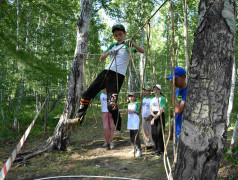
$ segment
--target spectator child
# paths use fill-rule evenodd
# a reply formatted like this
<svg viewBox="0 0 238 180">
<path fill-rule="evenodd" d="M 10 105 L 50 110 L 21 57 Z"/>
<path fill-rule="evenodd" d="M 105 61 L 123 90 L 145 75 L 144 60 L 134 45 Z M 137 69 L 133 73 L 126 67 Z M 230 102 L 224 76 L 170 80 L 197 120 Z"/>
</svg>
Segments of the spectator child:
<svg viewBox="0 0 238 180">
<path fill-rule="evenodd" d="M 153 142 L 151 132 L 151 122 L 150 107 L 150 103 L 152 98 L 151 95 L 150 89 L 151 88 L 148 87 L 144 88 L 144 92 L 145 96 L 143 99 L 142 104 L 142 130 L 143 138 L 145 142 L 145 144 L 148 149 L 152 148 L 153 144 Z"/>
<path fill-rule="evenodd" d="M 106 89 L 105 87 L 102 91 L 102 93 L 100 95 L 101 108 L 103 120 L 103 127 L 104 131 L 105 143 L 102 145 L 105 147 L 110 147 L 110 149 L 112 149 L 114 148 L 113 139 L 114 131 L 114 127 L 113 120 L 111 116 L 111 112 L 110 114 L 107 107 L 107 94 Z"/>
<path fill-rule="evenodd" d="M 166 103 L 166 101 L 164 97 L 162 96 L 161 91 L 161 87 L 158 83 L 156 86 L 153 86 L 153 89 L 155 96 L 151 101 L 150 106 L 151 120 L 151 124 L 152 138 L 154 143 L 155 153 L 156 156 L 161 156 L 164 151 L 164 144 L 162 130 L 162 126 L 163 124 L 163 130 L 165 130 L 165 119 L 164 110 Z M 162 120 L 162 123 L 161 122 Z"/>
<path fill-rule="evenodd" d="M 135 142 L 136 157 L 140 157 L 142 155 L 142 151 L 141 146 L 139 134 L 139 105 L 136 101 L 136 99 L 133 93 L 129 93 L 128 96 L 129 100 L 128 109 L 128 116 L 127 129 L 130 130 L 130 141 L 133 148 L 133 150 L 129 153 L 134 153 L 134 144 Z"/>
</svg>

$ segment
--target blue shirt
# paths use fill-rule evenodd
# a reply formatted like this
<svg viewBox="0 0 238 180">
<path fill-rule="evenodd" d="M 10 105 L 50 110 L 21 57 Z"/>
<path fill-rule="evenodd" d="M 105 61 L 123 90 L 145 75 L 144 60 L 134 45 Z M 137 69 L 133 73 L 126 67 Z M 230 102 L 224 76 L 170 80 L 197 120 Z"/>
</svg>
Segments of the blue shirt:
<svg viewBox="0 0 238 180">
<path fill-rule="evenodd" d="M 176 126 L 175 130 L 175 134 L 178 135 L 180 134 L 182 124 L 182 120 L 183 110 L 181 113 L 177 114 L 175 114 L 175 126 Z M 180 101 L 185 101 L 186 99 L 187 87 L 185 87 L 185 88 L 181 90 L 177 89 L 175 92 L 176 97 L 179 104 L 182 102 Z"/>
</svg>

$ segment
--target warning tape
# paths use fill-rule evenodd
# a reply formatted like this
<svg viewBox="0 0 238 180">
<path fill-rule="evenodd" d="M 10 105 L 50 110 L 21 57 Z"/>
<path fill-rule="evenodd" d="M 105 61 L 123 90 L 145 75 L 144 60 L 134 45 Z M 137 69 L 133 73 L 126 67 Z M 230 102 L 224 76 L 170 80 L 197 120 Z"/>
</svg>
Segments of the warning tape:
<svg viewBox="0 0 238 180">
<path fill-rule="evenodd" d="M 30 125 L 25 132 L 25 133 L 20 140 L 16 147 L 13 151 L 11 155 L 6 162 L 1 170 L 0 175 L 0 180 L 3 180 L 5 177 L 10 168 L 14 161 L 16 157 L 23 145 L 35 122 L 38 117 L 38 116 L 40 113 L 45 103 L 44 101 L 43 105 L 42 105 L 40 110 L 35 117 Z"/>
</svg>

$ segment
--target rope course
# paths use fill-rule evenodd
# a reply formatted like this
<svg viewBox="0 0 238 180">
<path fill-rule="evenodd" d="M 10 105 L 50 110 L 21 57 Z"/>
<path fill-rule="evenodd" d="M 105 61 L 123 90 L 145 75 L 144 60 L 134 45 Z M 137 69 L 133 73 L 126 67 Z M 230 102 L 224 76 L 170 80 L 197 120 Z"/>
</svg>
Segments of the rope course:
<svg viewBox="0 0 238 180">
<path fill-rule="evenodd" d="M 144 67 L 143 71 L 140 96 L 141 97 L 140 102 L 142 105 L 143 87 L 144 77 L 146 69 L 146 65 L 149 57 L 149 60 L 153 78 L 153 84 L 156 85 L 156 81 L 155 76 L 154 69 L 150 52 L 150 34 L 151 30 L 150 25 L 150 21 L 158 12 L 168 1 L 168 0 L 165 0 L 160 6 L 146 21 L 137 31 L 130 39 L 129 44 L 129 51 L 130 53 L 129 64 L 132 63 L 134 70 L 136 74 L 136 77 L 138 77 L 138 72 L 137 72 L 132 54 L 132 42 L 138 33 L 142 31 L 142 30 L 146 25 L 147 45 L 146 58 Z M 168 141 L 169 143 L 169 138 L 171 134 L 171 129 L 169 128 L 169 134 L 166 142 L 165 140 L 165 136 L 164 132 L 165 132 L 163 125 L 162 118 L 160 115 L 160 120 L 162 129 L 162 133 L 164 146 L 164 163 L 166 174 L 168 179 L 172 179 L 172 172 L 170 163 L 167 151 Z M 172 34 L 171 49 L 171 60 L 173 72 L 173 76 L 172 95 L 172 104 L 174 108 L 175 89 L 175 83 L 174 70 L 175 66 L 174 59 L 174 14 L 172 4 L 172 0 L 169 0 L 170 1 L 171 13 Z M 128 82 L 129 78 L 128 75 L 126 81 L 125 96 L 123 105 L 123 109 L 124 111 L 125 107 L 127 97 L 126 93 L 128 89 Z M 135 148 L 135 142 L 139 132 L 141 131 L 141 123 L 142 125 L 141 118 L 141 112 L 142 108 L 140 105 L 140 109 L 139 111 L 140 117 L 139 130 L 136 136 L 134 143 L 134 150 Z M 116 54 L 112 60 L 110 61 L 109 71 L 114 60 L 116 64 Z M 173 142 L 175 147 L 175 129 L 173 129 L 173 136 L 174 140 Z M 94 70 L 93 74 L 96 75 L 98 69 L 98 65 Z M 176 162 L 177 152 L 178 151 L 175 151 L 174 162 Z M 95 60 L 95 56 L 100 55 L 102 54 L 91 54 L 89 55 L 94 55 L 94 62 Z M 170 108 L 169 110 L 169 126 L 170 128 Z M 175 112 L 173 107 L 173 112 L 174 118 L 175 116 Z M 116 51 L 118 51 L 125 45 L 123 45 Z M 103 83 L 107 75 L 108 74 L 106 74 L 104 79 L 102 83 Z M 118 122 L 118 118 L 117 119 L 116 127 Z M 174 120 L 173 124 L 175 125 L 175 119 Z M 118 75 L 117 78 L 117 83 L 118 83 Z M 90 78 L 89 76 L 88 79 L 90 82 Z M 156 95 L 157 99 L 159 99 L 158 95 L 157 97 Z M 118 112 L 118 116 L 119 118 L 119 110 Z M 116 73 L 118 73 L 117 70 L 116 68 Z M 134 154 L 134 159 L 135 157 L 135 152 Z M 144 160 L 147 157 L 145 156 Z M 90 59 L 89 57 L 89 61 L 90 63 Z M 117 88 L 118 88 L 118 84 L 117 84 Z M 146 147 L 145 150 L 146 152 Z M 90 72 L 89 75 L 90 76 Z"/>
<path fill-rule="evenodd" d="M 146 66 L 149 60 L 150 64 L 153 77 L 153 83 L 155 86 L 156 82 L 150 51 L 150 34 L 151 30 L 150 25 L 150 21 L 166 3 L 168 0 L 165 0 L 155 12 L 147 19 L 145 24 L 141 26 L 137 32 L 130 38 L 129 46 L 129 50 L 130 54 L 129 64 L 132 63 L 134 69 L 137 77 L 138 77 L 138 73 L 135 67 L 135 64 L 132 55 L 132 42 L 138 33 L 142 31 L 142 30 L 146 25 L 147 44 L 145 64 L 144 65 L 142 79 L 140 87 L 141 87 L 140 94 L 141 99 L 140 100 L 140 104 L 142 104 L 143 91 L 145 72 L 146 74 Z M 40 110 L 37 114 L 23 136 L 20 141 L 3 167 L 0 173 L 0 180 L 4 179 L 12 164 L 24 143 L 33 126 L 45 103 L 44 102 Z M 97 59 L 96 57 L 103 55 L 101 54 L 95 54 L 79 53 L 88 56 L 88 83 L 96 77 L 99 66 L 100 65 L 96 63 Z M 171 14 L 172 31 L 171 52 L 171 58 L 173 73 L 172 99 L 172 103 L 174 108 L 175 88 L 175 79 L 174 74 L 175 74 L 174 70 L 175 66 L 174 61 L 174 14 L 172 4 L 172 0 L 170 0 Z M 165 141 L 164 129 L 162 119 L 160 115 L 164 147 L 165 147 L 164 152 L 164 163 L 166 174 L 168 179 L 172 178 L 171 176 L 172 172 L 167 151 L 167 148 L 171 132 L 169 129 L 169 135 L 167 141 Z M 138 180 L 136 179 L 120 177 L 100 176 L 78 175 L 73 176 L 60 176 L 41 178 L 36 180 L 56 179 L 63 178 L 61 179 L 70 178 L 92 178 L 113 179 Z M 126 84 L 125 93 L 124 97 L 123 110 L 125 109 L 125 105 L 126 103 L 128 86 L 129 76 L 126 76 Z M 140 117 L 139 130 L 136 136 L 134 143 L 134 149 L 135 147 L 135 142 L 139 132 L 141 131 L 141 113 L 142 107 L 141 105 L 139 111 Z M 109 71 L 114 61 L 116 62 L 116 55 L 115 55 L 109 67 Z M 93 73 L 90 72 L 90 66 L 93 60 Z M 69 119 L 67 123 L 72 124 L 74 119 Z M 175 128 L 173 132 L 174 144 L 175 142 Z M 175 150 L 174 162 L 176 158 L 177 153 Z M 119 51 L 125 45 L 123 45 L 116 51 Z M 118 74 L 117 77 L 117 91 L 118 89 Z M 104 82 L 107 75 L 106 74 L 104 79 L 102 83 Z M 93 111 L 93 116 L 95 117 L 95 111 Z M 175 115 L 175 111 L 173 109 L 173 115 Z M 169 127 L 170 125 L 170 118 L 169 119 Z M 175 125 L 175 120 L 173 121 L 174 125 Z M 116 74 L 118 73 L 116 68 Z M 119 116 L 119 110 L 118 112 L 118 118 Z M 168 116 L 170 117 L 170 112 Z M 134 157 L 135 159 L 135 152 Z M 97 107 L 98 110 L 98 104 Z"/>
<path fill-rule="evenodd" d="M 146 25 L 147 43 L 147 50 L 145 63 L 142 76 L 143 78 L 141 82 L 144 82 L 144 76 L 146 69 L 146 65 L 149 57 L 149 60 L 153 77 L 153 83 L 155 86 L 156 82 L 152 60 L 150 53 L 150 44 L 149 46 L 150 34 L 151 30 L 150 25 L 150 21 L 166 3 L 169 0 L 165 0 L 160 6 L 146 21 L 139 29 L 130 39 L 129 44 L 129 48 L 130 56 L 129 63 L 131 62 L 132 64 L 137 77 L 139 76 L 138 75 L 132 55 L 132 42 L 135 37 L 138 33 L 142 31 L 142 30 Z M 162 133 L 165 150 L 164 151 L 164 164 L 167 177 L 169 180 L 171 177 L 171 166 L 169 160 L 167 150 L 167 146 L 169 141 L 168 137 L 166 144 L 165 141 L 164 129 L 163 126 L 162 118 L 160 115 L 161 121 Z M 174 17 L 172 5 L 172 0 L 170 0 L 172 23 L 172 32 L 171 53 L 171 58 L 173 73 L 174 74 L 174 23 Z M 172 90 L 173 108 L 174 106 L 174 96 L 175 88 L 174 83 L 175 85 L 175 79 L 173 75 L 173 86 Z M 141 105 L 139 111 L 140 117 L 139 130 L 137 134 L 135 139 L 136 139 L 141 129 Z M 141 83 L 141 90 L 140 94 L 141 100 L 140 104 L 142 104 L 143 88 L 143 83 Z M 126 87 L 125 91 L 126 93 L 127 92 L 128 86 L 128 82 L 129 78 L 127 75 L 126 83 Z M 116 55 L 115 55 L 109 67 L 109 71 L 114 60 L 116 64 Z M 125 109 L 126 96 L 125 92 L 125 100 L 123 104 L 123 109 Z M 117 50 L 118 52 L 124 45 Z M 169 130 L 169 136 L 171 133 L 169 128 Z M 92 54 L 95 55 L 102 55 L 100 54 Z M 135 147 L 135 140 L 134 142 L 134 149 Z M 118 76 L 117 78 L 117 84 L 118 82 Z M 118 118 L 119 116 L 119 110 L 118 112 Z M 117 120 L 116 127 L 118 122 Z M 117 70 L 116 68 L 116 72 L 117 74 Z M 94 70 L 94 74 L 96 74 L 95 72 Z M 173 137 L 175 138 L 175 134 Z M 134 152 L 134 156 L 135 158 L 135 154 Z M 175 114 L 175 112 L 172 113 Z M 96 70 L 98 69 L 93 69 Z M 117 87 L 118 89 L 118 84 Z M 169 173 L 168 171 L 169 168 Z"/>
</svg>

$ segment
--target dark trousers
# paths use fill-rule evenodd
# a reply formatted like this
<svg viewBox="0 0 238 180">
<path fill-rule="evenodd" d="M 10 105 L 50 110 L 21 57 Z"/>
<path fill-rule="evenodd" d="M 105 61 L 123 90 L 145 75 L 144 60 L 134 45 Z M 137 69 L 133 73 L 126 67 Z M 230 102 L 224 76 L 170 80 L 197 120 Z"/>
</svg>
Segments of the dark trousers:
<svg viewBox="0 0 238 180">
<path fill-rule="evenodd" d="M 141 146 L 139 134 L 138 130 L 130 130 L 130 138 L 131 144 L 134 148 L 134 142 L 135 144 L 136 151 L 137 151 L 141 150 Z M 136 142 L 135 140 L 136 137 Z M 138 135 L 136 134 L 138 133 Z M 136 136 L 137 135 L 137 138 Z"/>
<path fill-rule="evenodd" d="M 121 117 L 119 112 L 118 107 L 116 104 L 118 99 L 118 95 L 120 91 L 122 84 L 124 80 L 125 76 L 110 70 L 103 70 L 97 77 L 94 81 L 84 93 L 83 92 L 82 98 L 90 100 L 96 96 L 102 89 L 106 88 L 107 92 L 108 109 L 109 111 L 112 115 L 113 120 L 116 127 L 116 130 L 121 130 Z"/>
<path fill-rule="evenodd" d="M 151 125 L 152 137 L 154 144 L 155 151 L 156 153 L 160 153 L 164 152 L 164 144 L 162 132 L 161 119 L 162 116 L 162 121 L 164 131 L 165 129 L 165 118 L 164 111 L 159 118 L 154 121 L 154 125 Z M 157 111 L 153 113 L 155 114 L 159 113 L 157 112 Z M 150 118 L 153 119 L 153 118 L 154 117 Z"/>
</svg>

